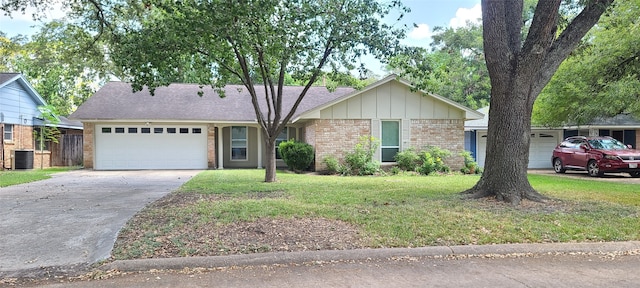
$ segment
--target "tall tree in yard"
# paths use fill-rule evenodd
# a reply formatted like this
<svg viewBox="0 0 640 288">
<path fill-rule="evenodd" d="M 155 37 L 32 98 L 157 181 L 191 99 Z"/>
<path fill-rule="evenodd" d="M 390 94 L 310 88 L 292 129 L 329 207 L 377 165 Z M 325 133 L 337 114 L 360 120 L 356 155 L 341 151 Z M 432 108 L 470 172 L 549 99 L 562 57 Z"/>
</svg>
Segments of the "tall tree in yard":
<svg viewBox="0 0 640 288">
<path fill-rule="evenodd" d="M 305 94 L 322 73 L 330 71 L 329 77 L 343 75 L 354 68 L 358 58 L 365 54 L 372 54 L 379 58 L 385 58 L 393 53 L 404 33 L 404 27 L 395 28 L 384 23 L 382 19 L 388 14 L 397 10 L 401 16 L 406 10 L 399 1 L 395 0 L 385 4 L 375 0 L 284 0 L 202 1 L 187 0 L 183 1 L 150 1 L 145 3 L 144 11 L 138 21 L 126 27 L 115 27 L 111 55 L 111 59 L 119 65 L 137 90 L 147 87 L 153 92 L 154 88 L 170 84 L 173 80 L 187 74 L 193 82 L 220 88 L 231 81 L 242 83 L 251 97 L 256 118 L 264 136 L 264 144 L 267 152 L 265 182 L 276 181 L 275 166 L 275 140 L 292 117 Z M 287 75 L 291 75 L 298 81 L 302 81 L 304 88 L 291 107 L 283 107 L 283 88 Z M 264 90 L 265 97 L 258 99 L 258 89 Z"/>
<path fill-rule="evenodd" d="M 487 141 L 487 154 L 484 173 L 478 183 L 466 192 L 475 198 L 493 196 L 500 200 L 517 205 L 524 199 L 540 201 L 545 198 L 532 188 L 527 178 L 532 110 L 534 102 L 560 65 L 577 46 L 583 37 L 598 21 L 600 17 L 614 0 L 592 0 L 580 1 L 583 6 L 577 15 L 560 31 L 559 26 L 562 21 L 559 13 L 562 0 L 539 0 L 526 34 L 523 38 L 523 31 L 526 26 L 523 20 L 523 0 L 482 0 L 482 7 L 484 51 L 492 87 L 491 92 Z"/>
</svg>

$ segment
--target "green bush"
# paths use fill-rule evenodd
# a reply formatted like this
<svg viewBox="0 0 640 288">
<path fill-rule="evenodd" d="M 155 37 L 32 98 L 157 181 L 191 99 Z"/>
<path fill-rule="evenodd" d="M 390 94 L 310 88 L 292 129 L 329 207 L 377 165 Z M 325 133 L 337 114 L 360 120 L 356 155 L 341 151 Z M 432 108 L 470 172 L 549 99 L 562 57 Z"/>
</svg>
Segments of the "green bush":
<svg viewBox="0 0 640 288">
<path fill-rule="evenodd" d="M 464 151 L 459 154 L 464 158 L 464 166 L 459 170 L 464 174 L 478 174 L 482 173 L 482 168 L 478 166 L 478 165 L 473 159 L 470 152 L 468 151 Z"/>
<path fill-rule="evenodd" d="M 355 146 L 353 151 L 345 154 L 344 163 L 340 163 L 334 156 L 328 156 L 323 159 L 323 163 L 327 166 L 327 171 L 332 174 L 351 175 L 372 175 L 380 172 L 380 162 L 373 160 L 373 155 L 378 146 L 378 142 L 375 138 L 367 136 L 360 137 L 360 142 Z"/>
<path fill-rule="evenodd" d="M 423 175 L 428 175 L 434 172 L 438 172 L 445 173 L 450 172 L 450 168 L 444 163 L 444 159 L 445 159 L 451 156 L 451 151 L 434 146 L 430 146 L 427 150 L 422 152 L 419 154 L 421 163 L 418 168 L 418 172 Z"/>
<path fill-rule="evenodd" d="M 412 147 L 403 151 L 397 153 L 394 158 L 396 162 L 399 169 L 406 171 L 416 171 L 417 168 L 421 161 L 419 156 L 417 152 Z"/>
<path fill-rule="evenodd" d="M 282 158 L 285 163 L 289 168 L 297 173 L 305 170 L 309 167 L 312 162 L 314 158 L 314 151 L 312 146 L 306 143 L 296 141 L 292 139 L 293 140 L 284 141 L 279 144 L 279 152 Z"/>
<path fill-rule="evenodd" d="M 360 138 L 360 142 L 354 147 L 354 152 L 346 153 L 345 158 L 345 166 L 347 166 L 349 174 L 354 175 L 372 175 L 380 171 L 380 162 L 373 160 L 373 155 L 378 146 L 378 141 L 374 137 L 364 136 Z"/>
<path fill-rule="evenodd" d="M 323 159 L 323 163 L 327 166 L 327 172 L 331 174 L 342 174 L 343 170 L 344 170 L 343 165 L 341 165 L 337 158 L 333 156 L 328 156 Z"/>
</svg>

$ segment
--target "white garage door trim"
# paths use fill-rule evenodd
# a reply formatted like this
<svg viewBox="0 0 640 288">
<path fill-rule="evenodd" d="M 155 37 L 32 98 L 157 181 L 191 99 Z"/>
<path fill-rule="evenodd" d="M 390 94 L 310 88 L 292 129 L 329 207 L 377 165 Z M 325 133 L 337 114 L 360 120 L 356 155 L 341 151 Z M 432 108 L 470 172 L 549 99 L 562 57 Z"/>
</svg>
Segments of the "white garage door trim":
<svg viewBox="0 0 640 288">
<path fill-rule="evenodd" d="M 560 141 L 560 132 L 551 130 L 547 130 L 543 131 L 532 131 L 531 142 L 529 153 L 529 159 L 528 168 L 535 169 L 552 168 L 551 159 L 552 152 L 555 147 Z M 478 151 L 477 163 L 482 167 L 484 167 L 486 156 L 486 132 L 480 132 L 478 135 L 478 147 L 477 151 Z"/>
<path fill-rule="evenodd" d="M 95 126 L 95 163 L 94 168 L 98 170 L 127 170 L 150 169 L 207 169 L 207 130 L 205 125 L 167 125 L 123 124 L 101 124 Z"/>
</svg>

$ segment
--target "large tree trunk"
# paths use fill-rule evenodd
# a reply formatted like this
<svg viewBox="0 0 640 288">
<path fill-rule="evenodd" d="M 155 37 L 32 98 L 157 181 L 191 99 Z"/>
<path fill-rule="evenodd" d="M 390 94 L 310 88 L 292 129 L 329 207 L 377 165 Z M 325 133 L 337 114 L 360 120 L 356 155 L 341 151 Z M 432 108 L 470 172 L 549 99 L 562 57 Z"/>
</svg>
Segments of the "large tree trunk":
<svg viewBox="0 0 640 288">
<path fill-rule="evenodd" d="M 480 181 L 472 188 L 464 192 L 475 198 L 493 196 L 499 200 L 518 205 L 522 199 L 540 201 L 545 198 L 533 189 L 527 178 L 531 124 L 531 115 L 534 101 L 561 64 L 577 46 L 580 40 L 596 22 L 613 0 L 591 0 L 585 7 L 559 35 L 557 32 L 561 0 L 539 0 L 525 40 L 522 42 L 523 20 L 523 0 L 482 0 L 483 34 L 483 45 L 492 87 L 490 104 L 485 169 Z"/>
<path fill-rule="evenodd" d="M 266 168 L 265 175 L 265 182 L 276 182 L 276 162 L 275 143 L 275 139 L 269 139 L 272 137 L 265 137 L 266 159 L 265 170 Z"/>
<path fill-rule="evenodd" d="M 498 83 L 492 86 L 492 96 L 489 114 L 490 119 L 488 129 L 485 168 L 482 177 L 475 187 L 468 191 L 475 198 L 490 196 L 495 196 L 498 200 L 507 202 L 516 205 L 523 199 L 540 201 L 545 198 L 535 191 L 530 184 L 527 177 L 527 170 L 529 155 L 532 103 L 527 103 L 529 87 L 524 82 L 523 76 L 515 74 L 508 83 Z"/>
</svg>

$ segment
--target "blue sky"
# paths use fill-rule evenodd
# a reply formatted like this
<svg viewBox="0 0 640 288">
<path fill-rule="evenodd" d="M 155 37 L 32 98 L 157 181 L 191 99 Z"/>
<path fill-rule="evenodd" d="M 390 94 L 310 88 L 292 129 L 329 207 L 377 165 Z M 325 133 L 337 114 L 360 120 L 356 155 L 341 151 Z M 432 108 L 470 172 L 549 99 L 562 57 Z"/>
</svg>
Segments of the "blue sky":
<svg viewBox="0 0 640 288">
<path fill-rule="evenodd" d="M 465 21 L 478 19 L 481 15 L 480 6 L 480 0 L 403 0 L 403 3 L 411 9 L 411 13 L 406 15 L 402 22 L 408 25 L 411 29 L 403 43 L 408 45 L 417 46 L 428 47 L 434 26 L 458 27 L 464 25 Z M 9 38 L 20 34 L 29 35 L 38 30 L 37 26 L 42 24 L 33 20 L 29 11 L 24 15 L 18 13 L 14 13 L 13 18 L 0 14 L 0 31 L 4 32 Z M 46 13 L 49 19 L 61 18 L 65 14 L 55 9 Z M 370 63 L 369 68 L 378 73 L 382 73 L 380 63 Z M 418 27 L 414 28 L 415 23 Z"/>
<path fill-rule="evenodd" d="M 419 25 L 419 28 L 414 30 L 410 36 L 409 40 L 413 41 L 418 40 L 422 40 L 430 36 L 430 31 L 436 26 L 450 26 L 451 24 L 460 23 L 464 24 L 464 20 L 470 20 L 480 16 L 480 0 L 404 0 L 403 3 L 407 6 L 411 8 L 412 12 L 405 16 L 403 22 L 411 25 L 414 23 Z M 13 18 L 0 14 L 0 31 L 6 33 L 10 38 L 19 34 L 31 34 L 38 29 L 32 27 L 42 24 L 32 20 L 31 13 L 29 11 L 24 15 L 18 13 L 14 13 Z M 48 19 L 60 18 L 65 15 L 57 9 L 47 12 Z"/>
</svg>

